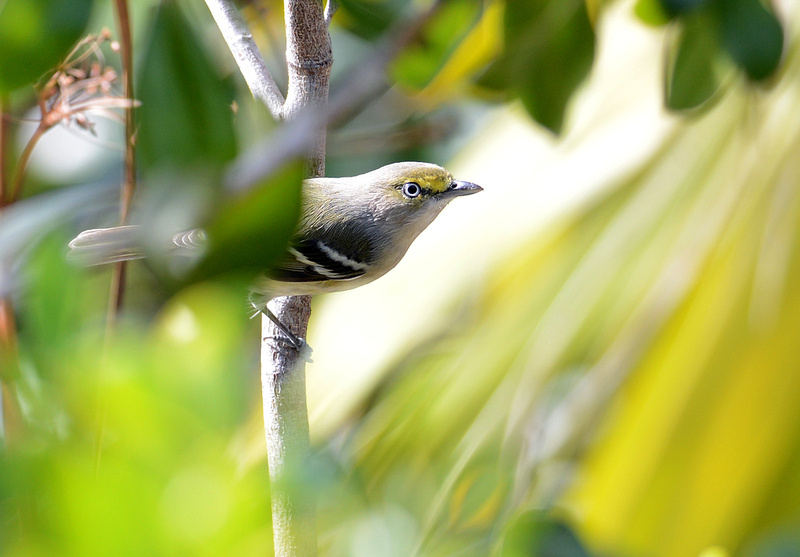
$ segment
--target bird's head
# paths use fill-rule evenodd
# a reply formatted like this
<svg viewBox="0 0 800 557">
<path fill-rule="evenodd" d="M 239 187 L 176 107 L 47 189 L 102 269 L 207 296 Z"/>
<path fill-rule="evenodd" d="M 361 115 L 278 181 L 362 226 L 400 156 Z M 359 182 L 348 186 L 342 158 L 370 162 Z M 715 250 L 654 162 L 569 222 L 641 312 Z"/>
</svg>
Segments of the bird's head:
<svg viewBox="0 0 800 557">
<path fill-rule="evenodd" d="M 482 191 L 481 187 L 473 183 L 455 180 L 449 171 L 437 165 L 420 162 L 401 162 L 388 165 L 358 177 L 366 189 L 370 190 L 372 201 L 386 220 L 397 223 L 415 221 L 419 221 L 423 228 L 429 224 L 447 204 L 456 197 L 473 194 Z"/>
</svg>

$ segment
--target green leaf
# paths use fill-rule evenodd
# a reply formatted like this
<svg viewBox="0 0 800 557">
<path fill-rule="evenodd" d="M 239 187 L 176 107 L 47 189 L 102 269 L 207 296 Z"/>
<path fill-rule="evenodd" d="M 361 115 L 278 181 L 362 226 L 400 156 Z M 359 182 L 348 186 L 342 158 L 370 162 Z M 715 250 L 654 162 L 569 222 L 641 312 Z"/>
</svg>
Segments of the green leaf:
<svg viewBox="0 0 800 557">
<path fill-rule="evenodd" d="M 511 522 L 503 540 L 502 557 L 590 557 L 588 553 L 572 530 L 565 523 L 547 516 L 543 511 L 529 511 L 524 513 Z"/>
<path fill-rule="evenodd" d="M 648 25 L 653 26 L 660 26 L 670 22 L 670 15 L 665 9 L 660 0 L 637 0 L 634 9 L 635 14 L 639 20 Z"/>
<path fill-rule="evenodd" d="M 702 8 L 709 3 L 709 0 L 660 0 L 661 5 L 666 13 L 674 17 L 675 16 L 692 12 Z"/>
<path fill-rule="evenodd" d="M 504 22 L 505 38 L 505 52 L 487 71 L 479 84 L 491 89 L 511 92 L 519 96 L 530 115 L 538 122 L 557 134 L 562 128 L 567 105 L 572 95 L 588 74 L 593 63 L 595 37 L 584 2 L 580 0 L 508 0 Z"/>
<path fill-rule="evenodd" d="M 773 13 L 767 10 L 764 4 L 758 0 L 721 0 L 720 31 L 722 45 L 739 67 L 743 69 L 750 79 L 758 81 L 766 79 L 775 72 L 780 62 L 784 39 L 782 27 Z"/>
<path fill-rule="evenodd" d="M 339 0 L 340 7 L 333 20 L 337 25 L 343 27 L 352 33 L 365 39 L 372 40 L 379 38 L 401 14 L 403 9 L 408 4 L 403 0 L 386 0 L 382 1 L 368 0 Z"/>
<path fill-rule="evenodd" d="M 0 3 L 0 91 L 8 91 L 34 83 L 66 57 L 70 50 L 83 34 L 90 17 L 94 0 L 6 0 Z"/>
<path fill-rule="evenodd" d="M 666 105 L 673 110 L 685 110 L 697 108 L 711 99 L 720 88 L 721 82 L 722 53 L 717 40 L 716 25 L 708 11 L 684 17 L 684 26 L 677 38 L 677 43 L 673 49 L 675 53 L 674 57 L 667 61 L 666 90 Z"/>
<path fill-rule="evenodd" d="M 480 5 L 472 0 L 450 0 L 442 5 L 435 17 L 427 22 L 421 33 L 421 40 L 405 49 L 392 65 L 392 73 L 398 83 L 416 89 L 423 89 L 439 72 L 455 49 L 478 20 L 480 16 Z"/>
<path fill-rule="evenodd" d="M 149 166 L 186 166 L 196 164 L 207 166 L 218 166 L 232 158 L 236 151 L 231 104 L 234 99 L 233 88 L 225 82 L 181 12 L 176 2 L 169 0 L 160 4 L 149 24 L 146 53 L 143 57 L 136 95 L 143 103 L 137 112 L 139 127 L 137 144 L 142 161 Z"/>
<path fill-rule="evenodd" d="M 225 273 L 256 274 L 265 270 L 282 254 L 296 226 L 300 214 L 301 188 L 303 173 L 303 164 L 298 161 L 286 166 L 259 186 L 223 206 L 206 229 L 208 235 L 209 249 L 193 274 L 194 280 Z"/>
</svg>

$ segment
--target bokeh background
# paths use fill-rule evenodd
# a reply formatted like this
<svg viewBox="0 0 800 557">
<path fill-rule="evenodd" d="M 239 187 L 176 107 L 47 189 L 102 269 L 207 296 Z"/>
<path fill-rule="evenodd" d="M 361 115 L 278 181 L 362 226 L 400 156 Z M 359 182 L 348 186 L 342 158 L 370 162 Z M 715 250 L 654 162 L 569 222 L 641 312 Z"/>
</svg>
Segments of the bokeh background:
<svg viewBox="0 0 800 557">
<path fill-rule="evenodd" d="M 800 555 L 800 187 L 800 78 L 796 1 L 722 0 L 517 0 L 420 2 L 343 0 L 331 28 L 335 61 L 331 93 L 346 98 L 360 68 L 409 21 L 425 17 L 420 34 L 397 54 L 369 102 L 356 105 L 328 134 L 327 175 L 354 175 L 400 159 L 438 162 L 486 191 L 451 204 L 389 275 L 359 290 L 315 298 L 309 337 L 308 400 L 315 461 L 298 474 L 300 488 L 317 494 L 321 556 L 538 556 L 779 557 Z M 94 134 L 72 120 L 47 131 L 32 151 L 21 198 L 0 208 L 0 294 L 14 319 L 0 349 L 3 413 L 0 459 L 0 555 L 270 555 L 269 486 L 261 420 L 257 323 L 248 319 L 245 284 L 288 235 L 300 173 L 293 162 L 269 175 L 246 196 L 228 200 L 219 193 L 225 172 L 290 134 L 252 100 L 203 3 L 136 0 L 133 9 L 140 186 L 133 219 L 155 231 L 203 223 L 228 235 L 200 276 L 176 277 L 169 260 L 132 265 L 125 308 L 113 333 L 105 329 L 110 273 L 67 263 L 66 244 L 81 229 L 115 224 L 124 139 L 118 111 L 91 111 Z M 3 111 L 3 174 L 11 181 L 37 124 L 35 83 L 65 58 L 78 38 L 115 26 L 109 4 L 87 0 L 8 0 L 0 5 L 0 88 Z M 284 83 L 281 3 L 264 0 L 239 4 L 278 82 Z M 107 40 L 85 57 L 89 64 L 119 69 L 119 57 Z"/>
</svg>

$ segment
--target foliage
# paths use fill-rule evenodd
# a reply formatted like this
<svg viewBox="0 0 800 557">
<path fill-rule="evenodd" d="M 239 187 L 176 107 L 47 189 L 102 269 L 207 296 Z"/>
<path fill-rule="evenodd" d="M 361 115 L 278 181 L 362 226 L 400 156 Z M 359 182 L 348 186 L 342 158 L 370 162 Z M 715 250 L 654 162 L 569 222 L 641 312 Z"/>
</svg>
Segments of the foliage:
<svg viewBox="0 0 800 557">
<path fill-rule="evenodd" d="M 146 166 L 217 166 L 231 160 L 236 152 L 236 141 L 230 106 L 235 97 L 233 89 L 222 77 L 175 2 L 165 2 L 159 6 L 150 21 L 151 28 L 147 29 L 147 43 L 142 59 L 137 82 L 142 103 L 138 116 L 140 127 L 138 133 L 139 151 Z"/>
<path fill-rule="evenodd" d="M 673 47 L 675 53 L 667 69 L 667 105 L 675 110 L 696 108 L 707 101 L 719 90 L 732 66 L 739 67 L 752 81 L 764 81 L 775 73 L 783 52 L 784 40 L 782 28 L 774 14 L 759 0 L 722 0 L 691 2 L 660 0 L 666 15 L 681 22 L 681 30 Z M 640 0 L 642 4 L 650 0 Z"/>
<path fill-rule="evenodd" d="M 93 4 L 93 0 L 77 0 L 70 2 L 59 0 L 5 0 L 0 6 L 0 92 L 6 93 L 11 90 L 36 81 L 63 59 L 82 35 L 91 15 Z"/>
<path fill-rule="evenodd" d="M 598 185 L 592 195 L 504 251 L 469 296 L 454 285 L 436 295 L 451 304 L 436 327 L 432 316 L 390 316 L 415 319 L 415 338 L 396 338 L 394 364 L 376 371 L 370 387 L 344 389 L 335 409 L 315 409 L 329 428 L 317 439 L 317 458 L 294 475 L 295 488 L 317 494 L 322 555 L 547 555 L 774 555 L 797 550 L 799 428 L 796 331 L 800 328 L 798 224 L 798 63 L 795 31 L 760 0 L 640 1 L 623 5 L 664 42 L 664 102 L 668 108 L 693 111 L 691 120 L 674 117 L 663 144 L 629 174 Z M 3 385 L 3 447 L 0 451 L 0 555 L 262 555 L 270 552 L 269 495 L 256 385 L 257 327 L 247 319 L 246 283 L 281 252 L 296 220 L 301 167 L 290 155 L 241 189 L 231 186 L 258 161 L 281 151 L 297 130 L 271 125 L 232 72 L 228 54 L 207 14 L 190 2 L 136 3 L 137 99 L 140 194 L 133 219 L 145 224 L 152 258 L 131 268 L 126 309 L 112 335 L 104 328 L 109 274 L 66 264 L 64 244 L 81 229 L 114 223 L 109 186 L 74 183 L 65 175 L 58 192 L 37 193 L 35 174 L 26 179 L 23 201 L 0 206 L 0 297 L 14 305 L 14 335 L 10 340 L 0 314 L 0 375 Z M 481 146 L 488 120 L 516 104 L 546 129 L 566 135 L 564 143 L 547 133 L 554 151 L 573 144 L 594 150 L 598 175 L 604 160 L 628 156 L 574 135 L 575 109 L 592 86 L 613 2 L 447 0 L 436 3 L 413 41 L 399 50 L 386 72 L 393 87 L 352 111 L 329 135 L 329 170 L 346 176 L 403 157 L 445 162 L 469 140 Z M 69 53 L 90 20 L 100 28 L 109 15 L 90 2 L 0 1 L 0 101 L 10 120 L 4 131 L 21 134 L 18 118 L 43 93 L 32 86 Z M 401 1 L 343 0 L 333 24 L 336 93 L 355 87 L 354 76 L 421 7 Z M 188 270 L 157 254 L 159 242 L 177 230 L 202 224 L 214 238 L 204 258 Z M 282 24 L 278 2 L 247 3 L 255 37 L 273 37 Z M 531 188 L 542 188 L 534 161 L 490 171 Z M 355 337 L 340 347 L 355 362 L 367 351 Z M 439 234 L 441 258 L 464 229 Z M 487 236 L 508 219 L 500 210 L 481 230 Z M 406 284 L 409 292 L 431 287 L 417 273 Z M 80 7 L 70 19 L 53 19 L 66 4 Z M 487 197 L 504 192 L 499 182 L 483 183 Z M 263 41 L 265 53 L 281 57 L 282 45 Z M 625 89 L 640 87 L 634 77 L 620 72 Z M 103 181 L 114 186 L 122 172 L 116 166 Z M 346 328 L 349 315 L 337 315 L 335 327 Z"/>
<path fill-rule="evenodd" d="M 483 85 L 493 89 L 510 90 L 519 96 L 530 115 L 540 123 L 555 132 L 561 131 L 568 100 L 586 77 L 592 65 L 594 50 L 594 33 L 585 4 L 580 0 L 527 2 L 523 0 L 506 1 L 504 23 L 505 47 L 502 55 L 488 70 L 482 81 Z"/>
</svg>

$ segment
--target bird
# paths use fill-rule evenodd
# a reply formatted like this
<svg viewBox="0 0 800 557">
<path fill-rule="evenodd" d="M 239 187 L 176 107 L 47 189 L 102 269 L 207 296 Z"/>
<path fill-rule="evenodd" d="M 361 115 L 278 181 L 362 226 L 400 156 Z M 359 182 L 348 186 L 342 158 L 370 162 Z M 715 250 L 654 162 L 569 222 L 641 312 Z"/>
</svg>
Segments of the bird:
<svg viewBox="0 0 800 557">
<path fill-rule="evenodd" d="M 286 337 L 289 344 L 300 351 L 306 348 L 305 341 L 290 332 L 267 307 L 268 300 L 281 296 L 312 295 L 353 289 L 380 278 L 400 262 L 413 242 L 453 199 L 483 191 L 482 187 L 470 182 L 457 180 L 442 166 L 424 162 L 397 162 L 357 176 L 309 178 L 302 183 L 300 220 L 286 250 L 252 285 L 250 301 L 257 313 L 264 313 Z M 86 230 L 70 242 L 70 257 L 91 265 L 143 258 L 145 254 L 137 240 L 141 232 L 137 224 L 118 227 Z M 205 231 L 193 228 L 173 235 L 169 248 L 179 254 L 200 253 L 207 240 Z"/>
</svg>

